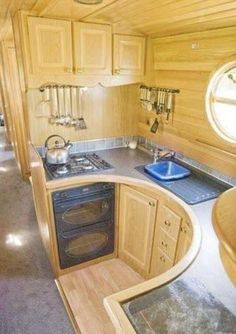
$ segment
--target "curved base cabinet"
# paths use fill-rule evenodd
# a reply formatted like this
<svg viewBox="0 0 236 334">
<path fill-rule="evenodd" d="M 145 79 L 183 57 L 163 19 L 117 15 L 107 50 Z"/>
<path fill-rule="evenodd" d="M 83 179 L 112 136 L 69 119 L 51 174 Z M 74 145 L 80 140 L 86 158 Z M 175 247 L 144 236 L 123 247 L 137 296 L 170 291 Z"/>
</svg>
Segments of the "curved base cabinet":
<svg viewBox="0 0 236 334">
<path fill-rule="evenodd" d="M 104 174 L 96 175 L 88 175 L 53 181 L 47 181 L 45 175 L 41 158 L 32 145 L 30 149 L 31 157 L 32 185 L 36 212 L 41 235 L 56 278 L 56 282 L 66 308 L 77 332 L 84 334 L 91 334 L 96 327 L 96 333 L 135 333 L 133 328 L 123 310 L 121 304 L 136 296 L 168 283 L 180 275 L 189 267 L 196 257 L 200 248 L 201 240 L 201 232 L 196 216 L 188 205 L 168 191 L 149 181 L 121 175 Z M 52 198 L 53 191 L 68 189 L 97 182 L 110 182 L 115 184 L 115 245 L 113 253 L 63 270 L 60 266 Z"/>
</svg>

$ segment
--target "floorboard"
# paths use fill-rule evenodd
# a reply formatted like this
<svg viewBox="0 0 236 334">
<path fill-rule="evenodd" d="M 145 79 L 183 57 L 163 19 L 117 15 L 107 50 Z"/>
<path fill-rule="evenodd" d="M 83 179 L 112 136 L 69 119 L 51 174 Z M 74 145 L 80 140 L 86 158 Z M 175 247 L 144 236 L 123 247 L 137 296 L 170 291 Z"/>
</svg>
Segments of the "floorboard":
<svg viewBox="0 0 236 334">
<path fill-rule="evenodd" d="M 96 329 L 96 334 L 110 334 L 115 333 L 114 328 L 103 305 L 103 299 L 108 296 L 114 293 L 130 287 L 144 281 L 142 277 L 122 261 L 119 259 L 114 259 L 105 261 L 77 271 L 64 275 L 59 278 L 59 281 L 73 314 L 75 320 L 82 334 L 94 334 Z"/>
</svg>

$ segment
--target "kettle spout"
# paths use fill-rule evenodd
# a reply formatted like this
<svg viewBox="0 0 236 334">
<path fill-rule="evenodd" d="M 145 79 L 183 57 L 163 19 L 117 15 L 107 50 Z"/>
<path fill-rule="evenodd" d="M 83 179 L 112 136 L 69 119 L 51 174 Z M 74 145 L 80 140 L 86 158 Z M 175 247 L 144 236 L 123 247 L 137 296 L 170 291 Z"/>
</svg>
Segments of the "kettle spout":
<svg viewBox="0 0 236 334">
<path fill-rule="evenodd" d="M 65 148 L 69 150 L 73 145 L 69 140 L 68 140 L 65 146 Z"/>
</svg>

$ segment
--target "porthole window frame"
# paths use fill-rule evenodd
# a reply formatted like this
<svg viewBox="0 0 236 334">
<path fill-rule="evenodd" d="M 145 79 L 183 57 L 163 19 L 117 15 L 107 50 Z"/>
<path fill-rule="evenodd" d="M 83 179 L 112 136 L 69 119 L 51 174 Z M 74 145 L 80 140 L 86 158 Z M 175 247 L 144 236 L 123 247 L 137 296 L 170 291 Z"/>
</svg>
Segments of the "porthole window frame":
<svg viewBox="0 0 236 334">
<path fill-rule="evenodd" d="M 212 73 L 209 80 L 206 92 L 205 99 L 205 106 L 207 117 L 211 127 L 218 136 L 219 137 L 226 142 L 231 145 L 236 146 L 236 134 L 234 138 L 227 134 L 217 120 L 217 119 L 214 114 L 214 110 L 212 105 L 213 95 L 212 93 L 217 84 L 218 84 L 220 75 L 228 71 L 232 68 L 236 67 L 236 54 L 235 56 L 230 58 L 226 60 L 217 67 Z M 235 82 L 235 86 L 236 88 L 236 84 Z"/>
</svg>

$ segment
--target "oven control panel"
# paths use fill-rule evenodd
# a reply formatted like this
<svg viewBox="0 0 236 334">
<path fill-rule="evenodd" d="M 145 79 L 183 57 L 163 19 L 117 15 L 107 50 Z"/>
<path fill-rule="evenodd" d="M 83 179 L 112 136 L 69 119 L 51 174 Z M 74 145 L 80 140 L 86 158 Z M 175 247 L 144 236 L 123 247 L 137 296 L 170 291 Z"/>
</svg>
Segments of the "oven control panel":
<svg viewBox="0 0 236 334">
<path fill-rule="evenodd" d="M 114 188 L 114 184 L 112 183 L 108 183 L 100 182 L 98 183 L 90 184 L 86 186 L 83 186 L 69 189 L 65 190 L 57 191 L 52 194 L 52 198 L 54 201 L 59 200 L 67 199 L 71 199 L 79 197 L 91 195 L 102 191 L 113 190 Z"/>
</svg>

